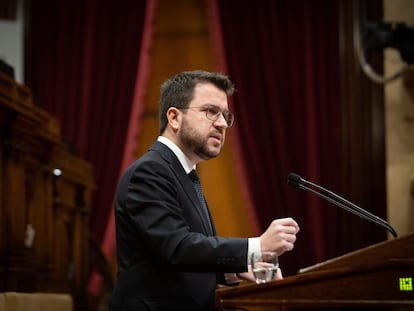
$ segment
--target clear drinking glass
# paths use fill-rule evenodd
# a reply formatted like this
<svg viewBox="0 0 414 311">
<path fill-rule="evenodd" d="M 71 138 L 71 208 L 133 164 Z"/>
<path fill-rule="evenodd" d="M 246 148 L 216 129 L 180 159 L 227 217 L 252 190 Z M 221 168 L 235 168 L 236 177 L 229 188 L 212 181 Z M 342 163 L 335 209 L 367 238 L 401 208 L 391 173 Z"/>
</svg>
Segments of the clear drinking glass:
<svg viewBox="0 0 414 311">
<path fill-rule="evenodd" d="M 276 274 L 279 267 L 278 261 L 278 257 L 276 252 L 255 252 L 251 254 L 250 262 L 253 273 L 257 284 L 266 283 L 271 281 L 275 279 Z"/>
</svg>

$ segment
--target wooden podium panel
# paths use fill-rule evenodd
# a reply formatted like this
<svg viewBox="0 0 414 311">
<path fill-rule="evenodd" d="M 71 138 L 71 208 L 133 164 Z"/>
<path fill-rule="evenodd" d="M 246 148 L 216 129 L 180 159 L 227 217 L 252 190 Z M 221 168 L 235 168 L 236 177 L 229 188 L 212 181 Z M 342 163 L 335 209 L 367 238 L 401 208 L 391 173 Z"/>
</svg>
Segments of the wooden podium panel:
<svg viewBox="0 0 414 311">
<path fill-rule="evenodd" d="M 218 289 L 216 293 L 217 297 L 217 303 L 222 310 L 288 310 L 298 308 L 302 310 L 328 310 L 325 308 L 352 309 L 356 308 L 361 309 L 367 308 L 377 310 L 414 310 L 414 234 L 406 236 L 374 245 L 319 264 L 302 270 L 295 276 L 287 277 L 283 280 L 258 285 L 249 283 L 238 287 Z"/>
</svg>

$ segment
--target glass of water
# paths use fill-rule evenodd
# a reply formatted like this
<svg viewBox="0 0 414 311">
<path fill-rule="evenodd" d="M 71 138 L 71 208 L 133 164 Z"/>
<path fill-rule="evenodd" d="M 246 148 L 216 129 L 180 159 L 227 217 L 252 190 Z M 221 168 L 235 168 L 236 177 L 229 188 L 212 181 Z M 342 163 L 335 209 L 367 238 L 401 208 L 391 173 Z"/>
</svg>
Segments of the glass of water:
<svg viewBox="0 0 414 311">
<path fill-rule="evenodd" d="M 276 274 L 279 266 L 278 261 L 278 257 L 276 252 L 255 252 L 251 254 L 250 262 L 253 273 L 257 284 L 267 283 L 275 279 Z"/>
</svg>

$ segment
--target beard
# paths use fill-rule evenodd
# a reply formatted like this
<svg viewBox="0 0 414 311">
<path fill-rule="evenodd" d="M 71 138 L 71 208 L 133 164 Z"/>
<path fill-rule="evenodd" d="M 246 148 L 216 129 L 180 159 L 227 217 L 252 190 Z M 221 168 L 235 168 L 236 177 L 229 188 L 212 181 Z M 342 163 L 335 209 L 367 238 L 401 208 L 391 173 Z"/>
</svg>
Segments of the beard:
<svg viewBox="0 0 414 311">
<path fill-rule="evenodd" d="M 207 160 L 218 156 L 224 143 L 224 138 L 219 147 L 213 148 L 215 147 L 210 147 L 208 143 L 209 135 L 205 136 L 201 135 L 196 129 L 189 126 L 187 121 L 184 119 L 182 123 L 182 127 L 178 134 L 178 137 L 182 144 L 185 148 L 194 153 L 203 160 Z"/>
</svg>

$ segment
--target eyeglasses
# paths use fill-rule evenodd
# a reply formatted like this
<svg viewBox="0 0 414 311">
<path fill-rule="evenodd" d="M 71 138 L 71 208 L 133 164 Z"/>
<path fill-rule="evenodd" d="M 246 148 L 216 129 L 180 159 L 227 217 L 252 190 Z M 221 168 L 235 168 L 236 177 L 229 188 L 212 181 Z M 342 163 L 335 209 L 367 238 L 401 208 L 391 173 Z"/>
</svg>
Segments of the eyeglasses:
<svg viewBox="0 0 414 311">
<path fill-rule="evenodd" d="M 230 128 L 233 124 L 234 120 L 234 116 L 233 113 L 227 110 L 222 111 L 216 106 L 212 105 L 209 105 L 200 107 L 195 107 L 177 108 L 181 110 L 199 108 L 203 108 L 202 112 L 204 110 L 206 114 L 206 118 L 211 121 L 217 121 L 221 114 L 223 116 L 227 124 L 227 128 Z"/>
</svg>

